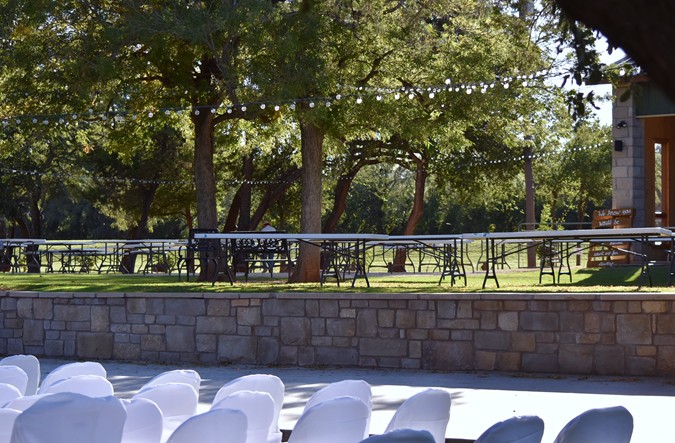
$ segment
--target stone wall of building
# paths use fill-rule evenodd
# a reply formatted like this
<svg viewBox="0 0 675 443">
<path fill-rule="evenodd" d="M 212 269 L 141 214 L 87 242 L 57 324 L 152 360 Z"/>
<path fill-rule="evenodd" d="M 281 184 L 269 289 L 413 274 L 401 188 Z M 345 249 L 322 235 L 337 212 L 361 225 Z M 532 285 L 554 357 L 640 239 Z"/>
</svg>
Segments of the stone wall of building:
<svg viewBox="0 0 675 443">
<path fill-rule="evenodd" d="M 612 159 L 613 192 L 612 203 L 612 208 L 635 208 L 636 212 L 633 224 L 637 227 L 645 226 L 645 154 L 643 121 L 636 116 L 634 95 L 624 97 L 628 91 L 627 87 L 619 87 L 615 92 L 615 98 L 612 111 L 613 116 L 612 133 L 613 142 L 622 141 L 622 151 L 613 150 Z"/>
<path fill-rule="evenodd" d="M 443 371 L 486 370 L 564 373 L 634 375 L 675 375 L 675 295 L 665 294 L 438 294 L 113 294 L 0 292 L 0 354 L 30 353 L 39 356 L 90 359 L 212 364 L 225 363 L 309 366 L 346 366 L 372 368 L 405 368 Z"/>
</svg>

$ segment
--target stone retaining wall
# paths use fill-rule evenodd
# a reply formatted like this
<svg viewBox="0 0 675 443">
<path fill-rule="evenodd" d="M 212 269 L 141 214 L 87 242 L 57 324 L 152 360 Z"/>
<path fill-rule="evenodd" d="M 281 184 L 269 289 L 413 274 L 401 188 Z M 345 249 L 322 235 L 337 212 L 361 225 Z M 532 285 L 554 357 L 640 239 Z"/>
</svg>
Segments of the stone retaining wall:
<svg viewBox="0 0 675 443">
<path fill-rule="evenodd" d="M 112 294 L 0 292 L 0 354 L 30 353 L 38 356 L 156 362 L 207 363 L 238 363 L 268 365 L 339 366 L 422 369 L 443 371 L 466 370 L 485 370 L 618 375 L 675 375 L 675 294 L 424 294 Z"/>
</svg>

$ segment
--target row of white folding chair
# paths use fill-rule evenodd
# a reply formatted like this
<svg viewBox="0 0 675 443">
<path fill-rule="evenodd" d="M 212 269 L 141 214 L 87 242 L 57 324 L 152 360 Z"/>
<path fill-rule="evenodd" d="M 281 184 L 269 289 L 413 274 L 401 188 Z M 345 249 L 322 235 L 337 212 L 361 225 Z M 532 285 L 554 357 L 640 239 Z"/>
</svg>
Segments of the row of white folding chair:
<svg viewBox="0 0 675 443">
<path fill-rule="evenodd" d="M 580 414 L 567 423 L 558 434 L 553 443 L 629 443 L 632 435 L 633 427 L 633 417 L 627 409 L 621 406 L 592 409 Z M 497 423 L 488 428 L 474 443 L 541 443 L 544 431 L 544 422 L 539 416 L 524 416 L 520 417 L 514 417 Z"/>
<path fill-rule="evenodd" d="M 279 418 L 283 404 L 285 392 L 285 386 L 279 377 L 269 374 L 251 374 L 239 377 L 227 383 L 220 388 L 213 399 L 211 407 L 212 409 L 224 399 L 238 392 L 245 391 L 259 392 L 268 394 L 271 398 L 273 402 L 273 413 L 269 428 L 266 443 L 280 443 L 282 438 L 281 432 L 279 428 Z M 249 401 L 253 401 L 250 395 L 241 398 Z M 258 397 L 262 403 L 270 404 L 266 400 L 262 400 L 262 397 Z M 252 418 L 248 417 L 249 422 L 248 426 L 252 427 Z M 228 407 L 233 407 L 230 400 Z"/>
<path fill-rule="evenodd" d="M 0 359 L 0 366 L 15 366 L 20 368 L 27 374 L 27 382 L 25 390 L 22 393 L 22 395 L 32 395 L 36 394 L 40 381 L 41 374 L 40 365 L 38 358 L 32 355 L 25 355 L 22 354 L 18 355 L 13 355 Z"/>
</svg>

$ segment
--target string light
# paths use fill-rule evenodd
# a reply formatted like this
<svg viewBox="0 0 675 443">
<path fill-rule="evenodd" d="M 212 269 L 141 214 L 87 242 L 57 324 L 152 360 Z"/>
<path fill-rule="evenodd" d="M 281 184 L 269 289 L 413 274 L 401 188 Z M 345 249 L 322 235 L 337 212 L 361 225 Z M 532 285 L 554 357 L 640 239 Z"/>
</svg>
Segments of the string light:
<svg viewBox="0 0 675 443">
<path fill-rule="evenodd" d="M 384 100 L 385 96 L 392 96 L 394 100 L 399 100 L 403 91 L 411 100 L 415 98 L 415 93 L 420 94 L 426 91 L 428 98 L 433 99 L 437 98 L 440 92 L 459 92 L 464 90 L 468 96 L 476 89 L 483 93 L 500 85 L 505 89 L 509 89 L 514 80 L 522 81 L 519 84 L 525 87 L 535 86 L 535 80 L 544 80 L 551 77 L 558 77 L 559 73 L 539 71 L 529 74 L 521 74 L 514 76 L 504 76 L 488 81 L 464 83 L 454 82 L 447 77 L 442 85 L 421 86 L 405 88 L 371 87 L 343 87 L 347 91 L 352 90 L 356 93 L 338 93 L 332 96 L 299 98 L 291 100 L 275 100 L 241 103 L 236 107 L 245 113 L 250 106 L 256 106 L 264 110 L 270 105 L 274 105 L 274 110 L 278 112 L 284 104 L 292 110 L 296 110 L 296 103 L 308 103 L 310 108 L 315 108 L 318 102 L 330 107 L 332 101 L 338 101 L 345 97 L 354 96 L 357 104 L 362 104 L 365 96 L 372 96 L 378 101 Z M 64 117 L 69 116 L 73 120 L 78 120 L 78 113 L 68 114 L 23 115 L 0 117 L 4 127 L 13 123 L 20 126 L 25 120 L 36 124 L 41 121 L 45 124 L 65 124 Z M 155 111 L 146 111 L 146 115 L 150 118 L 154 117 L 156 112 L 160 112 L 169 117 L 173 112 L 179 115 L 184 111 L 192 110 L 195 116 L 199 116 L 202 109 L 208 109 L 212 113 L 217 113 L 217 108 L 209 105 L 202 106 L 161 108 Z M 122 116 L 126 115 L 128 111 L 120 110 L 97 114 L 93 108 L 88 108 L 87 113 L 93 118 L 104 120 L 108 117 Z M 232 114 L 233 107 L 227 107 L 226 113 Z"/>
</svg>

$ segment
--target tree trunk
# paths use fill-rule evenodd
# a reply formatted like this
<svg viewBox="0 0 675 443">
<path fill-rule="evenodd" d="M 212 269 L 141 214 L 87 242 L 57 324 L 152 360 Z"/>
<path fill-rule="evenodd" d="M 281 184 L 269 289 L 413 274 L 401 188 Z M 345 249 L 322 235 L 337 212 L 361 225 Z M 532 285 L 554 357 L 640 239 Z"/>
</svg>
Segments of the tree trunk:
<svg viewBox="0 0 675 443">
<path fill-rule="evenodd" d="M 262 220 L 264 216 L 272 205 L 278 201 L 283 197 L 290 186 L 297 181 L 301 174 L 301 169 L 294 168 L 277 177 L 281 183 L 273 185 L 267 187 L 261 202 L 256 209 L 251 219 L 249 227 L 250 230 L 255 230 Z M 284 224 L 282 223 L 278 226 L 281 228 Z"/>
<path fill-rule="evenodd" d="M 192 120 L 194 125 L 195 137 L 194 174 L 196 191 L 197 213 L 198 227 L 202 229 L 217 229 L 216 194 L 215 173 L 213 159 L 213 113 L 203 111 L 198 115 L 192 114 Z M 200 281 L 210 281 L 216 271 L 211 260 L 203 260 L 209 266 L 202 266 L 199 277 Z"/>
<path fill-rule="evenodd" d="M 39 203 L 39 197 L 34 197 L 31 202 L 30 209 L 30 214 L 32 229 L 32 237 L 37 239 L 42 238 L 42 214 Z M 26 247 L 26 256 L 27 260 L 26 265 L 28 273 L 39 273 L 41 268 L 40 259 L 40 255 L 37 253 L 39 245 L 31 245 Z"/>
<path fill-rule="evenodd" d="M 424 215 L 424 198 L 426 182 L 428 175 L 426 168 L 426 162 L 422 160 L 416 159 L 415 161 L 417 166 L 416 170 L 415 187 L 413 206 L 404 229 L 402 235 L 413 235 L 416 227 Z M 405 266 L 407 259 L 407 249 L 401 248 L 397 250 L 390 272 L 406 272 Z"/>
<path fill-rule="evenodd" d="M 333 207 L 324 224 L 323 232 L 331 233 L 335 232 L 339 220 L 345 211 L 348 194 L 355 175 L 350 173 L 350 174 L 343 175 L 339 179 L 335 189 Z"/>
<path fill-rule="evenodd" d="M 240 188 L 240 197 L 239 220 L 238 225 L 240 230 L 251 230 L 251 210 L 252 188 L 251 181 L 253 180 L 254 170 L 253 158 L 252 155 L 248 155 L 243 158 L 243 166 L 242 170 L 243 174 L 243 182 Z"/>
<path fill-rule="evenodd" d="M 321 229 L 322 165 L 322 147 L 324 134 L 315 124 L 307 122 L 301 122 L 302 173 L 301 233 L 319 233 Z M 299 252 L 296 267 L 289 280 L 293 282 L 320 282 L 320 248 L 306 243 L 300 243 Z"/>
</svg>

